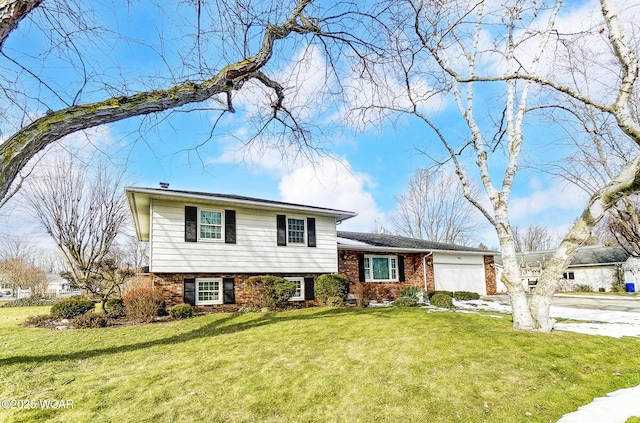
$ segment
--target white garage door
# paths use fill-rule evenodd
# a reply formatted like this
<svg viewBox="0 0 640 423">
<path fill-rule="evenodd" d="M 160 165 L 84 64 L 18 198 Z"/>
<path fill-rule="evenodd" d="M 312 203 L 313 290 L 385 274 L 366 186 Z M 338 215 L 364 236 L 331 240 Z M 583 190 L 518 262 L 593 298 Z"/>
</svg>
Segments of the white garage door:
<svg viewBox="0 0 640 423">
<path fill-rule="evenodd" d="M 457 291 L 468 291 L 486 295 L 486 287 L 484 267 L 484 260 L 482 256 L 473 256 L 441 255 L 439 256 L 434 254 L 434 272 L 435 286 L 436 290 Z"/>
</svg>

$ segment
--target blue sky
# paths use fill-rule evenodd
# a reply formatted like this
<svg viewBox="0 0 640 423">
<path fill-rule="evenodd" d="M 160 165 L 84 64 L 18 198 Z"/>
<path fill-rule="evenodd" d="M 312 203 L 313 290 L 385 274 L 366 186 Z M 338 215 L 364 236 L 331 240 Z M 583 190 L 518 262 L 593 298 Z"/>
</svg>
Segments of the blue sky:
<svg viewBox="0 0 640 423">
<path fill-rule="evenodd" d="M 241 147 L 252 134 L 251 118 L 261 111 L 255 100 L 260 91 L 249 86 L 234 96 L 237 113 L 223 115 L 212 138 L 209 133 L 219 116 L 219 112 L 170 113 L 133 119 L 69 136 L 60 144 L 88 156 L 105 154 L 117 166 L 125 166 L 127 179 L 131 185 L 157 187 L 159 182 L 168 182 L 173 189 L 235 194 L 356 211 L 359 216 L 344 223 L 340 229 L 370 231 L 379 226 L 394 230 L 389 218 L 397 197 L 405 190 L 408 179 L 415 170 L 432 164 L 417 148 L 439 157 L 443 152 L 433 133 L 417 120 L 405 117 L 382 121 L 377 125 L 355 127 L 347 113 L 316 94 L 323 83 L 322 75 L 323 61 L 317 51 L 299 43 L 288 45 L 291 60 L 275 61 L 269 67 L 270 75 L 280 77 L 282 81 L 304 81 L 305 90 L 289 91 L 290 106 L 307 113 L 307 120 L 315 125 L 314 138 L 325 153 L 315 156 L 297 155 L 289 149 L 283 158 L 281 150 L 271 148 L 274 139 L 266 137 L 264 143 Z M 542 224 L 560 235 L 578 215 L 587 198 L 576 188 L 530 169 L 522 169 L 515 183 L 511 205 L 512 223 L 521 225 Z M 150 69 L 161 78 L 168 78 L 175 62 L 164 63 L 157 52 L 163 49 L 176 52 L 169 44 L 160 43 L 156 35 L 161 31 L 166 40 L 175 40 L 184 35 L 165 18 L 137 13 L 132 4 L 132 10 L 123 10 L 113 18 L 119 28 L 130 29 L 132 37 L 148 40 L 144 47 L 130 41 L 120 40 L 98 54 L 108 53 L 121 67 L 118 72 L 128 78 L 130 86 L 144 86 L 145 70 Z M 560 156 L 567 151 L 548 149 L 549 139 L 561 135 L 538 124 L 527 131 L 525 159 L 536 161 L 536 156 Z M 425 109 L 450 134 L 465 134 L 450 99 L 435 97 Z M 15 226 L 16 216 L 25 216 L 17 203 L 0 211 L 1 233 L 35 233 L 36 227 L 23 219 Z M 19 51 L 20 47 L 39 40 L 27 22 L 9 41 L 7 51 Z M 493 228 L 487 224 L 487 229 L 479 235 L 477 241 L 495 248 L 498 244 Z M 562 17 L 567 25 L 585 18 L 581 10 L 574 16 L 568 13 Z M 61 87 L 70 82 L 63 78 L 52 78 Z M 307 59 L 303 65 L 295 65 L 303 57 Z M 548 147 L 541 151 L 541 142 Z"/>
</svg>

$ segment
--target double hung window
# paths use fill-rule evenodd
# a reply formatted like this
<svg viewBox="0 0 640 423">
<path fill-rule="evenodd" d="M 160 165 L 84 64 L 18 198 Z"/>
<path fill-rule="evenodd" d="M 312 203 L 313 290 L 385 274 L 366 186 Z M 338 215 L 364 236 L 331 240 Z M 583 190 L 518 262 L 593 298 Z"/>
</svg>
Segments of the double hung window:
<svg viewBox="0 0 640 423">
<path fill-rule="evenodd" d="M 200 230 L 199 235 L 200 239 L 221 240 L 222 238 L 222 212 L 218 211 L 204 210 L 200 210 L 199 219 L 199 224 Z"/>
<path fill-rule="evenodd" d="M 397 256 L 380 256 L 366 255 L 364 258 L 364 267 L 365 281 L 370 282 L 398 282 L 398 270 L 397 265 L 398 261 Z"/>
<path fill-rule="evenodd" d="M 221 304 L 223 303 L 222 288 L 222 278 L 200 278 L 196 280 L 196 305 L 202 305 Z"/>
</svg>

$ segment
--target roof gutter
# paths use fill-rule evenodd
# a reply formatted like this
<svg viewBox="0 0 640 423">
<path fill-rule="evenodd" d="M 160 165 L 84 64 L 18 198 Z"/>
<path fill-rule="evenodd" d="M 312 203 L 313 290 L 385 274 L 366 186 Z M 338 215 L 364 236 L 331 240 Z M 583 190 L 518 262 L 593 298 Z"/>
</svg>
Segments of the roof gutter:
<svg viewBox="0 0 640 423">
<path fill-rule="evenodd" d="M 427 284 L 427 275 L 426 258 L 430 256 L 432 257 L 433 255 L 433 251 L 429 251 L 429 253 L 428 254 L 423 256 L 423 270 L 424 288 L 425 293 L 428 289 Z M 432 262 L 433 264 L 433 259 Z"/>
</svg>

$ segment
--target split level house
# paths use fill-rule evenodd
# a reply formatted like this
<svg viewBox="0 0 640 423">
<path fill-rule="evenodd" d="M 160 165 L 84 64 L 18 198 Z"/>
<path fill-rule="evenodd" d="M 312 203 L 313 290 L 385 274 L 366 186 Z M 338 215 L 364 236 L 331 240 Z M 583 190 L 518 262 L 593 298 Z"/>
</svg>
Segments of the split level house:
<svg viewBox="0 0 640 423">
<path fill-rule="evenodd" d="M 340 223 L 355 216 L 354 212 L 239 196 L 156 188 L 127 187 L 126 192 L 139 240 L 149 242 L 149 270 L 152 286 L 163 294 L 168 305 L 185 302 L 197 306 L 231 307 L 250 304 L 254 301 L 245 283 L 249 277 L 259 275 L 281 276 L 296 283 L 296 291 L 291 302 L 314 302 L 314 282 L 321 274 L 342 273 L 350 279 L 352 293 L 360 283 L 385 291 L 385 296 L 396 297 L 402 286 L 416 286 L 425 289 L 470 290 L 484 294 L 495 293 L 495 273 L 493 267 L 493 253 L 482 250 L 388 235 L 336 231 Z"/>
</svg>

